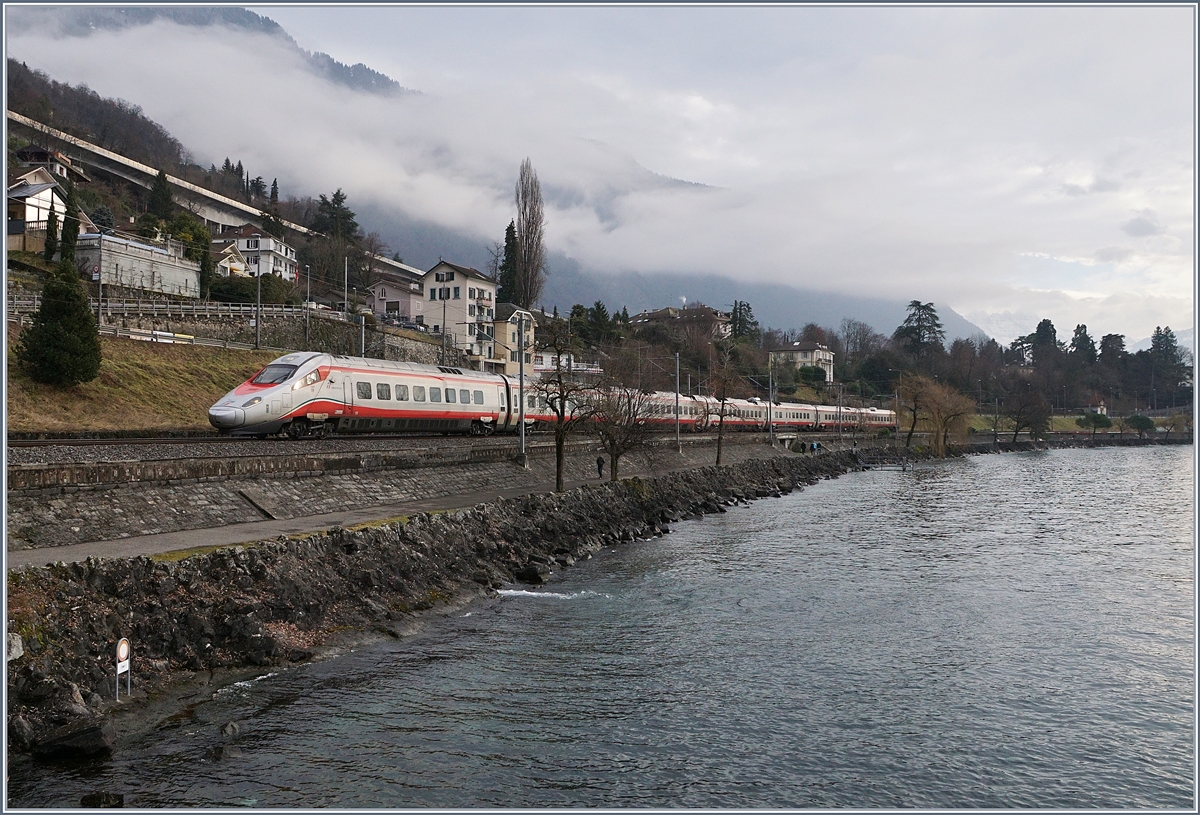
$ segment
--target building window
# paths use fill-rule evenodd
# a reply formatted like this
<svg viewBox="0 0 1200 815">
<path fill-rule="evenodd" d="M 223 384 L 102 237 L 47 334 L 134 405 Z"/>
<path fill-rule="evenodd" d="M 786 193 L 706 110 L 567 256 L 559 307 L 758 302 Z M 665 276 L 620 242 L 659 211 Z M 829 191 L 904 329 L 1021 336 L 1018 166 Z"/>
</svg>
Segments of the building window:
<svg viewBox="0 0 1200 815">
<path fill-rule="evenodd" d="M 251 239 L 246 241 L 246 249 L 259 249 L 259 239 Z"/>
<path fill-rule="evenodd" d="M 460 287 L 455 286 L 457 287 L 453 287 L 453 299 L 460 299 Z"/>
<path fill-rule="evenodd" d="M 431 287 L 429 294 L 429 298 L 431 301 L 436 300 L 437 290 L 432 288 Z"/>
<path fill-rule="evenodd" d="M 475 316 L 475 304 L 468 304 L 468 316 Z"/>
<path fill-rule="evenodd" d="M 468 299 L 475 299 L 476 295 L 476 290 L 473 286 L 468 289 Z"/>
<path fill-rule="evenodd" d="M 517 360 L 517 352 L 514 350 L 509 351 L 510 361 L 516 362 Z"/>
</svg>

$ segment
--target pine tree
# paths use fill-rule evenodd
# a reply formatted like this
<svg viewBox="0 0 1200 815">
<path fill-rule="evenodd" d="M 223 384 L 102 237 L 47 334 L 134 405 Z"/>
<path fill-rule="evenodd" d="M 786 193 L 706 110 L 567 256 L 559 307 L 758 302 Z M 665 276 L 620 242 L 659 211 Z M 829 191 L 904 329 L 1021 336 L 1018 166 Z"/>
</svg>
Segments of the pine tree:
<svg viewBox="0 0 1200 815">
<path fill-rule="evenodd" d="M 517 303 L 519 298 L 517 275 L 517 264 L 518 250 L 515 226 L 515 221 L 510 221 L 505 233 L 505 238 L 503 252 L 498 268 L 498 285 L 497 298 L 499 302 Z"/>
<path fill-rule="evenodd" d="M 58 249 L 58 218 L 52 200 L 51 205 L 47 219 L 47 226 L 43 257 L 47 261 L 52 261 L 54 255 Z"/>
<path fill-rule="evenodd" d="M 172 208 L 174 203 L 171 185 L 164 171 L 160 170 L 151 188 L 147 211 L 155 217 L 163 221 L 169 220 L 172 215 Z"/>
<path fill-rule="evenodd" d="M 19 366 L 35 381 L 62 387 L 70 387 L 93 379 L 99 374 L 101 351 L 97 323 L 90 309 L 88 298 L 72 262 L 64 260 L 48 278 L 43 289 L 41 306 L 34 316 L 32 324 L 22 332 L 17 344 L 16 355 Z"/>
</svg>

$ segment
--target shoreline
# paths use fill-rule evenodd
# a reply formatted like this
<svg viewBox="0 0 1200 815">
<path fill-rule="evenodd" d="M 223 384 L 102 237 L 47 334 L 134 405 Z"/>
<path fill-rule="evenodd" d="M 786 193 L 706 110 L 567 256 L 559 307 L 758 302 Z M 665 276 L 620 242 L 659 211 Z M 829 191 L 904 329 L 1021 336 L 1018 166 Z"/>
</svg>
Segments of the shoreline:
<svg viewBox="0 0 1200 815">
<path fill-rule="evenodd" d="M 852 452 L 817 456 L 784 455 L 579 487 L 569 492 L 507 498 L 458 511 L 418 515 L 401 522 L 355 530 L 336 529 L 299 540 L 278 540 L 228 548 L 174 562 L 156 562 L 147 557 L 17 568 L 8 573 L 10 633 L 20 633 L 25 653 L 9 661 L 9 751 L 45 756 L 90 755 L 107 751 L 179 712 L 206 689 L 331 656 L 340 649 L 415 634 L 434 620 L 514 584 L 538 585 L 605 546 L 666 534 L 674 521 L 723 511 L 726 505 L 789 493 L 797 488 L 859 468 Z M 111 644 L 124 635 L 134 641 L 136 686 L 130 702 L 112 702 Z"/>
</svg>

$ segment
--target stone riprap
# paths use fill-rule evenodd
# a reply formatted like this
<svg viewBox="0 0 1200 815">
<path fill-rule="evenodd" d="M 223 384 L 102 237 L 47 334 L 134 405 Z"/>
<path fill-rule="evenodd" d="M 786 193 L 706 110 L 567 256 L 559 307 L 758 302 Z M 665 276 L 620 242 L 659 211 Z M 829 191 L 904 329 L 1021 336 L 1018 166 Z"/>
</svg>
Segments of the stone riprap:
<svg viewBox="0 0 1200 815">
<path fill-rule="evenodd" d="M 185 673 L 285 664 L 307 660 L 327 637 L 346 628 L 403 635 L 419 612 L 464 602 L 515 580 L 536 584 L 602 547 L 663 534 L 674 521 L 722 510 L 725 505 L 783 493 L 857 467 L 853 454 L 778 455 L 727 466 L 682 470 L 652 478 L 596 483 L 558 494 L 535 494 L 353 531 L 340 529 L 298 540 L 283 539 L 224 549 L 174 562 L 147 559 L 98 559 L 8 571 L 9 633 L 21 637 L 8 643 L 9 749 L 46 754 L 105 750 L 112 745 L 113 648 L 121 636 L 133 640 L 136 667 L 135 698 L 148 699 Z"/>
<path fill-rule="evenodd" d="M 290 467 L 262 468 L 262 474 L 244 476 L 198 481 L 196 461 L 152 462 L 169 470 L 168 475 L 192 475 L 192 478 L 131 481 L 79 489 L 46 488 L 24 491 L 11 489 L 17 473 L 49 469 L 90 471 L 89 466 L 10 468 L 8 504 L 8 546 L 9 551 L 59 546 L 258 521 L 270 516 L 279 519 L 341 511 L 349 507 L 370 506 L 521 487 L 533 490 L 554 478 L 553 448 L 541 447 L 530 457 L 528 470 L 504 458 L 512 451 L 462 450 L 479 460 L 445 465 L 436 456 L 411 461 L 399 454 L 368 452 L 292 462 Z M 656 473 L 711 463 L 715 454 L 711 445 L 685 445 L 681 455 L 671 444 L 622 457 L 622 472 Z M 576 481 L 595 477 L 595 447 L 580 442 L 566 461 L 566 479 Z M 730 463 L 776 454 L 769 446 L 739 441 L 726 444 L 722 458 Z M 236 473 L 237 459 L 215 460 L 216 464 Z M 257 460 L 247 459 L 243 464 L 255 465 Z"/>
</svg>

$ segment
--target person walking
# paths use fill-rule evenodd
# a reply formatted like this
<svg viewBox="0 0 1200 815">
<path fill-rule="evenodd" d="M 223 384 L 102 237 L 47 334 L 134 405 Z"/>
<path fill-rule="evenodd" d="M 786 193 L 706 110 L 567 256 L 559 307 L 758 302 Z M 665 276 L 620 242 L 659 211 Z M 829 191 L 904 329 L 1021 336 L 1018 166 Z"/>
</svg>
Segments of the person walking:
<svg viewBox="0 0 1200 815">
<path fill-rule="evenodd" d="M 597 457 L 596 464 L 597 464 L 598 478 L 603 478 L 604 472 L 604 468 L 605 460 L 603 455 Z"/>
</svg>

